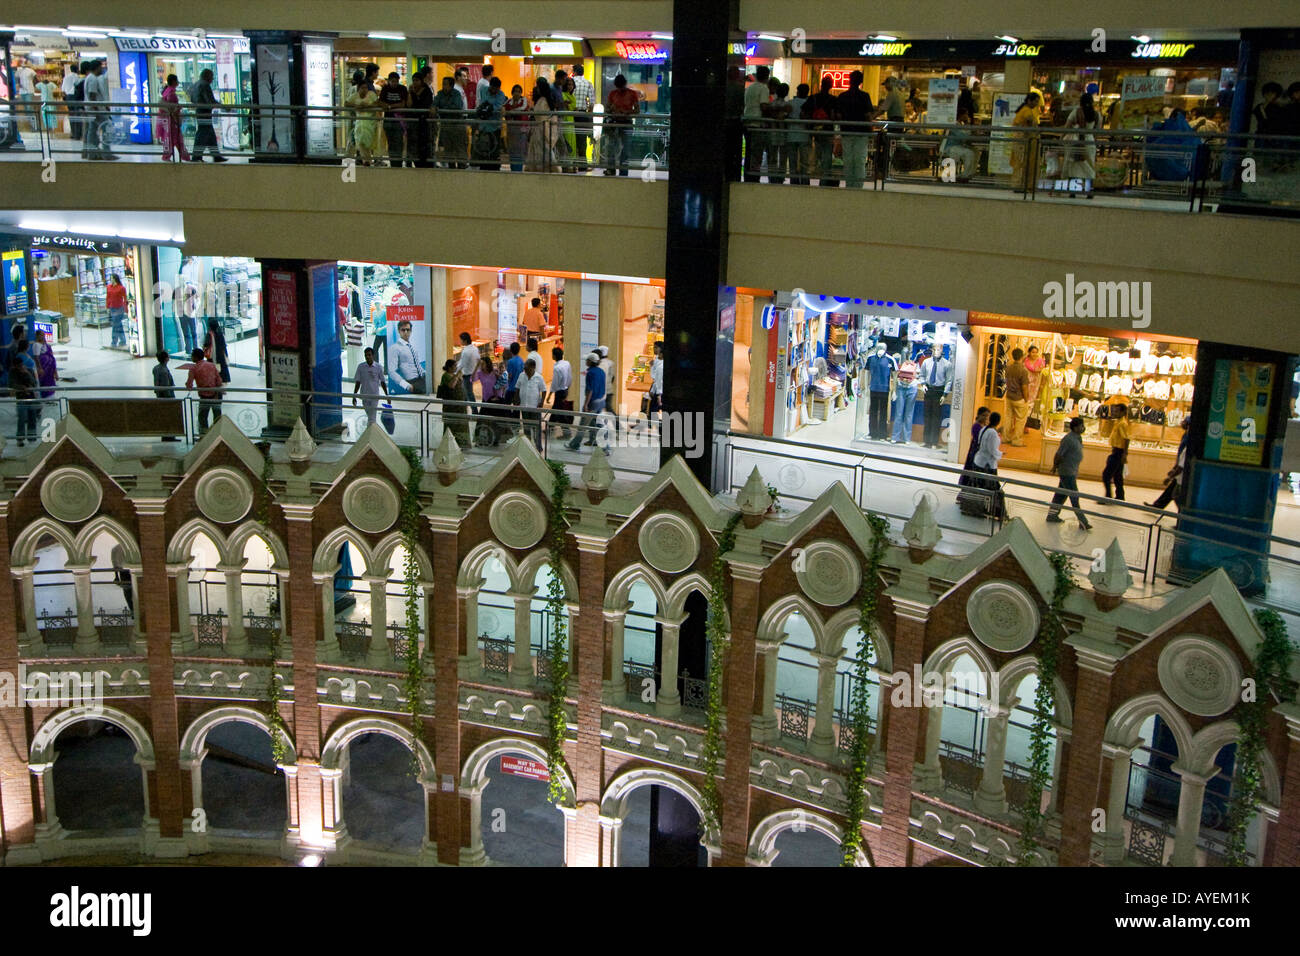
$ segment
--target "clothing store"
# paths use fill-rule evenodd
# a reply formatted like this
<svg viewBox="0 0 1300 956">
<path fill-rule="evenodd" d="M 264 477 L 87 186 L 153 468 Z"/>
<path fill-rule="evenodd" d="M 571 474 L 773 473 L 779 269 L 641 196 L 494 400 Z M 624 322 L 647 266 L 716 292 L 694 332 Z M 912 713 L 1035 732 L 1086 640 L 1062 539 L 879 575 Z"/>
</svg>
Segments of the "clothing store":
<svg viewBox="0 0 1300 956">
<path fill-rule="evenodd" d="M 364 362 L 364 348 L 374 348 L 376 361 L 388 368 L 392 389 L 399 393 L 407 390 L 391 381 L 395 366 L 389 360 L 389 349 L 399 338 L 396 326 L 390 319 L 390 308 L 411 305 L 415 302 L 415 278 L 413 264 L 340 261 L 337 265 L 337 315 L 339 339 L 342 344 L 343 380 L 349 382 L 354 380 L 355 369 Z M 423 336 L 412 335 L 412 341 L 419 343 Z"/>
<path fill-rule="evenodd" d="M 147 301 L 140 279 L 142 249 L 138 245 L 90 239 L 81 236 L 45 234 L 31 237 L 32 270 L 36 278 L 37 307 L 44 314 L 42 321 L 53 328 L 57 342 L 80 348 L 116 350 L 134 356 L 146 354 L 145 308 Z"/>
<path fill-rule="evenodd" d="M 178 247 L 160 246 L 154 248 L 154 269 L 159 285 L 156 307 L 161 346 L 172 355 L 187 360 L 194 347 L 204 347 L 211 321 L 217 321 L 225 339 L 229 364 L 252 369 L 261 368 L 262 272 L 260 263 L 247 257 L 190 256 Z"/>
<path fill-rule="evenodd" d="M 892 452 L 935 461 L 958 461 L 969 346 L 960 333 L 967 315 L 963 311 L 896 301 L 827 296 L 799 293 L 778 293 L 772 298 L 738 296 L 733 427 L 769 436 L 845 448 L 856 442 L 891 443 Z M 741 355 L 744 326 L 752 328 L 745 356 Z"/>
<path fill-rule="evenodd" d="M 1085 421 L 1083 474 L 1100 475 L 1105 465 L 1116 427 L 1121 428 L 1130 440 L 1125 482 L 1159 487 L 1174 461 L 1192 403 L 1197 340 L 1074 326 L 1026 318 L 971 312 L 969 318 L 978 364 L 972 406 L 985 406 L 1002 415 L 1003 456 L 1001 467 L 1048 473 L 1071 417 L 1079 416 Z"/>
</svg>

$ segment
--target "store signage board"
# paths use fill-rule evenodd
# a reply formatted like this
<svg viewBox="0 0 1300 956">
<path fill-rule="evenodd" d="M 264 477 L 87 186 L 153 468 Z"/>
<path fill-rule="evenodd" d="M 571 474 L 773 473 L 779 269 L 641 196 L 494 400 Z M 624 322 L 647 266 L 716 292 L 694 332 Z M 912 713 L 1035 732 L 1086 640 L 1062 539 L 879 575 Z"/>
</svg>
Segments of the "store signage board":
<svg viewBox="0 0 1300 956">
<path fill-rule="evenodd" d="M 289 47 L 285 44 L 259 44 L 256 49 L 255 66 L 257 73 L 257 105 L 263 108 L 257 119 L 257 149 L 262 152 L 279 153 L 294 153 L 292 112 L 286 108 L 283 112 L 265 109 L 265 107 L 290 106 Z"/>
<path fill-rule="evenodd" d="M 526 778 L 543 782 L 549 782 L 550 774 L 546 765 L 535 760 L 507 755 L 502 755 L 500 767 L 503 773 Z"/>
<path fill-rule="evenodd" d="M 1220 359 L 1215 362 L 1213 383 L 1203 457 L 1208 460 L 1258 466 L 1263 463 L 1263 452 L 1267 439 L 1269 415 L 1275 377 L 1273 364 Z"/>
<path fill-rule="evenodd" d="M 28 280 L 26 256 L 25 249 L 4 251 L 0 256 L 0 267 L 3 271 L 3 284 L 5 313 L 11 315 L 27 311 L 29 307 Z"/>
<path fill-rule="evenodd" d="M 617 40 L 615 46 L 619 57 L 630 61 L 651 62 L 664 62 L 668 56 L 667 51 L 650 42 L 631 41 Z"/>
<path fill-rule="evenodd" d="M 737 56 L 752 57 L 756 55 L 757 47 L 757 43 L 728 43 L 728 54 Z"/>
<path fill-rule="evenodd" d="M 215 53 L 216 63 L 215 76 L 217 89 L 238 95 L 239 85 L 236 67 L 234 41 L 223 37 L 215 41 Z M 240 116 L 229 111 L 221 111 L 218 115 L 217 124 L 219 140 L 222 148 L 233 151 L 240 149 Z"/>
<path fill-rule="evenodd" d="M 268 270 L 264 276 L 268 346 L 275 348 L 298 348 L 298 316 L 296 276 L 292 272 Z"/>
<path fill-rule="evenodd" d="M 932 123 L 952 125 L 957 123 L 957 107 L 959 92 L 959 79 L 955 77 L 930 79 L 927 106 L 927 120 Z"/>
<path fill-rule="evenodd" d="M 129 103 L 142 104 L 152 102 L 149 84 L 149 74 L 147 56 L 141 53 L 121 53 L 119 57 L 119 78 L 121 87 Z M 153 139 L 151 121 L 149 111 L 142 106 L 128 113 L 128 135 L 131 142 L 149 144 Z"/>
<path fill-rule="evenodd" d="M 1123 128 L 1146 128 L 1164 119 L 1164 99 L 1171 76 L 1124 76 L 1121 89 L 1120 116 L 1118 125 Z"/>
<path fill-rule="evenodd" d="M 96 240 L 69 234 L 43 234 L 31 236 L 31 242 L 33 246 L 81 250 L 90 254 L 121 254 L 123 246 L 120 242 Z"/>
<path fill-rule="evenodd" d="M 268 383 L 272 393 L 270 421 L 271 426 L 293 428 L 301 414 L 301 399 L 300 355 L 295 351 L 281 351 L 269 348 L 267 366 Z"/>
<path fill-rule="evenodd" d="M 170 37 L 154 36 L 149 38 L 137 37 L 121 37 L 115 38 L 118 51 L 123 52 L 164 53 L 212 53 L 216 51 L 218 41 L 204 37 Z M 250 51 L 250 41 L 245 36 L 232 39 L 234 52 L 247 55 Z"/>
<path fill-rule="evenodd" d="M 523 41 L 524 53 L 529 56 L 538 56 L 581 57 L 580 43 L 576 41 L 567 41 L 547 39 L 532 39 Z"/>
<path fill-rule="evenodd" d="M 309 110 L 306 119 L 307 152 L 309 156 L 333 156 L 335 152 L 333 114 L 327 111 L 333 104 L 333 49 L 331 41 L 303 40 L 302 45 L 305 97 L 305 105 L 309 107 L 324 107 L 321 111 Z"/>
</svg>

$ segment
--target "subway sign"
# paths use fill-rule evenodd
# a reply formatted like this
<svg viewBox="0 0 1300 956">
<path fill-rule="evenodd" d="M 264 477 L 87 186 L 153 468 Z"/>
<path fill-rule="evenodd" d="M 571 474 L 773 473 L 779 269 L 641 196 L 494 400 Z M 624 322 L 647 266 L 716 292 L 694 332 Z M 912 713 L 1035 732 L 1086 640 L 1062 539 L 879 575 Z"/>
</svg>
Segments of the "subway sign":
<svg viewBox="0 0 1300 956">
<path fill-rule="evenodd" d="M 882 42 L 867 42 L 862 45 L 857 55 L 864 56 L 899 57 L 904 56 L 914 45 L 910 43 Z"/>
<path fill-rule="evenodd" d="M 1196 46 L 1191 43 L 1146 43 L 1138 45 L 1131 55 L 1135 58 L 1160 58 L 1175 59 L 1182 58 Z"/>
<path fill-rule="evenodd" d="M 995 48 L 992 55 L 996 57 L 1014 57 L 1018 56 L 1031 57 L 1039 56 L 1043 48 L 1042 44 L 1015 44 L 1003 43 Z"/>
</svg>

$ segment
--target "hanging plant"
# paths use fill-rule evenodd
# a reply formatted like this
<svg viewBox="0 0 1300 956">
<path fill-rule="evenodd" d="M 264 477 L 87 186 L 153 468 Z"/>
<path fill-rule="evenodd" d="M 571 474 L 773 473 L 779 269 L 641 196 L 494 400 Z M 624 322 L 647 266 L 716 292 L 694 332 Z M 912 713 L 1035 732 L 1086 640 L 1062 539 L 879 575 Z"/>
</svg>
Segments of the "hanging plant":
<svg viewBox="0 0 1300 956">
<path fill-rule="evenodd" d="M 1226 856 L 1229 866 L 1248 866 L 1247 829 L 1259 810 L 1263 797 L 1262 762 L 1268 718 L 1273 698 L 1286 702 L 1294 699 L 1295 690 L 1289 678 L 1292 650 L 1285 624 L 1276 612 L 1268 609 L 1257 609 L 1254 616 L 1264 636 L 1254 662 L 1252 695 L 1237 706 L 1237 720 L 1242 731 L 1237 746 L 1231 800 L 1228 812 Z"/>
<path fill-rule="evenodd" d="M 260 478 L 261 494 L 258 501 L 255 516 L 258 523 L 265 527 L 269 526 L 271 494 L 269 484 L 273 470 L 273 464 L 269 448 L 266 451 Z"/>
<path fill-rule="evenodd" d="M 566 704 L 569 676 L 569 662 L 567 624 L 567 595 L 562 572 L 566 530 L 565 501 L 571 482 L 563 464 L 548 460 L 553 477 L 548 520 L 548 543 L 550 575 L 547 597 L 547 608 L 552 630 L 549 652 L 550 684 L 547 714 L 547 758 L 549 774 L 549 797 L 552 802 L 559 804 L 565 797 L 563 782 L 564 758 L 563 746 L 567 738 L 568 720 Z"/>
<path fill-rule="evenodd" d="M 402 452 L 410 468 L 399 513 L 399 526 L 405 552 L 404 564 L 406 656 L 404 689 L 412 731 L 412 775 L 417 777 L 420 771 L 416 746 L 424 741 L 424 727 L 422 716 L 424 672 L 419 648 L 420 624 L 419 610 L 422 598 L 422 587 L 420 566 L 416 556 L 418 547 L 421 511 L 419 492 L 424 471 L 419 452 L 415 449 L 403 447 Z M 386 634 L 372 635 L 372 640 L 384 640 Z"/>
<path fill-rule="evenodd" d="M 842 866 L 854 867 L 862 842 L 861 824 L 865 811 L 866 779 L 871 757 L 868 741 L 870 726 L 869 697 L 870 661 L 874 654 L 872 635 L 876 620 L 881 566 L 888 543 L 888 520 L 879 515 L 869 512 L 866 516 L 872 535 L 866 570 L 859 593 L 859 630 L 862 636 L 854 669 L 849 718 L 852 731 L 849 774 L 846 783 L 846 822 L 842 842 Z"/>
<path fill-rule="evenodd" d="M 1030 729 L 1029 778 L 1024 801 L 1020 808 L 1022 826 L 1017 858 L 1018 865 L 1030 865 L 1042 835 L 1045 819 L 1042 809 L 1042 796 L 1051 780 L 1052 768 L 1051 747 L 1054 725 L 1055 699 L 1054 684 L 1058 673 L 1060 645 L 1065 633 L 1062 612 L 1064 602 L 1075 587 L 1071 556 L 1056 551 L 1048 556 L 1055 577 L 1051 598 L 1041 619 L 1036 641 L 1038 673 L 1034 715 Z"/>
<path fill-rule="evenodd" d="M 287 727 L 279 709 L 279 705 L 282 688 L 282 681 L 276 667 L 281 637 L 278 628 L 273 628 L 271 632 L 269 658 L 266 662 L 269 673 L 265 703 L 267 717 L 270 727 L 273 760 L 276 765 L 284 765 L 289 757 L 289 749 L 287 743 Z"/>
<path fill-rule="evenodd" d="M 702 760 L 704 777 L 702 794 L 705 813 L 706 830 L 720 834 L 721 820 L 721 797 L 718 782 L 719 767 L 722 759 L 722 729 L 724 710 L 722 682 L 726 656 L 729 649 L 730 637 L 725 625 L 728 597 L 725 555 L 735 547 L 735 531 L 743 516 L 738 512 L 731 515 L 719 536 L 709 575 L 710 591 L 708 599 L 709 611 L 706 630 L 711 651 L 708 664 L 706 726 L 702 749 Z"/>
</svg>

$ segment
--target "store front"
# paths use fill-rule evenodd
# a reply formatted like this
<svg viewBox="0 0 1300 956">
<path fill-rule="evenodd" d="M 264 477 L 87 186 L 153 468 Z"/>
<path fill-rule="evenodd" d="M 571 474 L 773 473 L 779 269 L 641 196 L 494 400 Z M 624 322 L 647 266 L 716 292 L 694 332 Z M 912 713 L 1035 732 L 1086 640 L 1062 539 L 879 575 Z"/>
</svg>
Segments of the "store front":
<svg viewBox="0 0 1300 956">
<path fill-rule="evenodd" d="M 1080 474 L 1100 475 L 1110 448 L 1110 433 L 1118 416 L 1128 418 L 1131 440 L 1125 483 L 1160 487 L 1172 466 L 1192 404 L 1197 348 L 1196 340 L 1063 325 L 1041 320 L 972 312 L 969 317 L 977 366 L 972 403 L 1002 414 L 1004 455 L 1000 466 L 1048 473 L 1070 418 L 1083 417 L 1085 458 Z M 1006 371 L 1017 349 L 1029 357 L 1028 423 L 1019 446 L 1012 441 L 1011 408 L 1006 393 Z"/>
<path fill-rule="evenodd" d="M 737 297 L 735 357 L 733 363 L 733 427 L 750 433 L 841 448 L 866 447 L 866 443 L 889 443 L 892 454 L 937 461 L 959 461 L 963 420 L 969 417 L 964 399 L 971 350 L 961 334 L 967 314 L 958 310 L 881 300 L 784 293 L 773 295 L 739 293 Z"/>
<path fill-rule="evenodd" d="M 251 369 L 261 369 L 262 285 L 261 266 L 256 260 L 242 257 L 189 256 L 177 247 L 159 246 L 154 249 L 154 268 L 162 294 L 156 299 L 158 340 L 171 355 L 186 360 L 195 347 L 204 347 L 210 322 L 216 321 L 224 334 L 230 364 Z"/>
<path fill-rule="evenodd" d="M 33 92 L 28 97 L 20 93 L 23 83 L 16 83 L 13 98 L 16 103 L 44 103 L 38 118 L 26 112 L 19 120 L 19 133 L 34 132 L 40 125 L 58 139 L 72 135 L 68 114 L 59 107 L 63 99 L 62 86 L 66 75 L 77 71 L 82 62 L 101 60 L 106 64 L 105 73 L 115 100 L 121 95 L 112 89 L 118 82 L 118 58 L 113 42 L 103 35 L 67 37 L 54 28 L 44 30 L 22 31 L 15 33 L 9 43 L 8 65 L 13 73 L 7 74 L 1 82 L 7 87 L 11 75 L 16 79 L 30 69 Z M 42 95 L 42 84 L 49 84 Z"/>
<path fill-rule="evenodd" d="M 338 336 L 341 345 L 342 381 L 354 381 L 356 368 L 364 362 L 364 351 L 368 346 L 376 350 L 376 359 L 392 373 L 396 366 L 388 360 L 391 344 L 397 340 L 398 334 L 394 323 L 389 321 L 391 307 L 411 306 L 416 300 L 414 265 L 407 263 L 372 263 L 340 260 L 337 265 L 336 291 Z M 398 392 L 406 390 L 395 380 L 391 380 L 391 386 Z M 417 345 L 422 336 L 412 336 Z"/>
<path fill-rule="evenodd" d="M 147 296 L 141 282 L 141 256 L 148 254 L 140 246 L 67 235 L 31 236 L 32 270 L 35 276 L 37 319 L 54 331 L 57 343 L 83 349 L 117 351 L 129 356 L 146 355 L 154 337 L 146 328 Z M 114 276 L 118 277 L 125 291 L 124 312 L 119 321 L 110 308 L 109 286 Z"/>
</svg>

